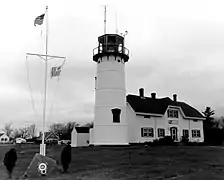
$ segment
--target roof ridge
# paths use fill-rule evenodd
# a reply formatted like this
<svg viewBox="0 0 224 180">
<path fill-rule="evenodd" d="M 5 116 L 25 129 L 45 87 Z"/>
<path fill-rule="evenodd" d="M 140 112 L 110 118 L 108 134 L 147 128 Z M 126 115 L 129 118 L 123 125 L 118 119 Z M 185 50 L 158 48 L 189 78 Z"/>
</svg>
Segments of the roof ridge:
<svg viewBox="0 0 224 180">
<path fill-rule="evenodd" d="M 155 100 L 168 99 L 172 101 L 170 97 L 164 97 L 160 98 L 156 97 Z M 129 94 L 127 95 L 126 96 L 126 97 L 129 96 L 141 97 L 139 95 Z M 148 96 L 143 96 L 145 97 L 141 99 L 147 98 L 148 99 L 153 99 L 153 98 Z"/>
<path fill-rule="evenodd" d="M 174 101 L 169 97 L 158 98 L 154 99 L 151 97 L 145 97 L 144 99 L 139 96 L 140 95 L 134 95 L 130 94 L 128 95 L 127 96 L 127 101 L 131 106 L 134 110 L 136 112 L 148 113 L 159 114 L 164 114 L 167 109 L 168 106 L 176 106 L 181 108 L 186 117 L 203 118 L 205 117 L 197 109 L 185 102 L 181 101 Z"/>
</svg>

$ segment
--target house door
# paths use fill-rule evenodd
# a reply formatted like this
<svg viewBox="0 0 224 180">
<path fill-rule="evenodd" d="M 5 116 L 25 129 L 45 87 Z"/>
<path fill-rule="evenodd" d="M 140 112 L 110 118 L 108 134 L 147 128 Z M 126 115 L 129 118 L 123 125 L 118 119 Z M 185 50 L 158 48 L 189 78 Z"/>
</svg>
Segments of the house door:
<svg viewBox="0 0 224 180">
<path fill-rule="evenodd" d="M 171 134 L 171 136 L 174 141 L 177 141 L 178 140 L 177 135 L 177 127 L 172 127 L 170 128 Z"/>
</svg>

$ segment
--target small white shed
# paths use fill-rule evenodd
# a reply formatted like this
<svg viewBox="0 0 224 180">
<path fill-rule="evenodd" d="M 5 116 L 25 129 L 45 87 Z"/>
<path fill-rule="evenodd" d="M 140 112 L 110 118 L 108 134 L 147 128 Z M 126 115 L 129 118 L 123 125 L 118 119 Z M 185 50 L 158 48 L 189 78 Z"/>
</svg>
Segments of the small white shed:
<svg viewBox="0 0 224 180">
<path fill-rule="evenodd" d="M 0 134 L 0 143 L 8 143 L 10 139 L 6 134 Z"/>
<path fill-rule="evenodd" d="M 88 146 L 89 144 L 90 136 L 89 132 L 90 128 L 88 127 L 75 127 L 72 132 L 71 139 L 71 147 L 75 147 Z"/>
</svg>

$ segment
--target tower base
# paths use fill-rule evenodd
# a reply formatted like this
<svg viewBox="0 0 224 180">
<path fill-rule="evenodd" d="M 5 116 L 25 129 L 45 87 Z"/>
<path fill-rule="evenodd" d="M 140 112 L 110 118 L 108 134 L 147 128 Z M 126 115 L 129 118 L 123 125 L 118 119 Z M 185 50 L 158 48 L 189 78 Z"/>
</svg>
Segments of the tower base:
<svg viewBox="0 0 224 180">
<path fill-rule="evenodd" d="M 127 146 L 130 144 L 128 143 L 104 143 L 106 142 L 102 143 L 96 143 L 98 142 L 94 143 L 91 145 L 98 146 Z"/>
<path fill-rule="evenodd" d="M 127 134 L 127 126 L 125 125 L 118 125 L 120 126 L 114 125 L 97 125 L 90 131 L 92 131 L 90 134 L 90 144 L 95 145 L 129 145 Z"/>
</svg>

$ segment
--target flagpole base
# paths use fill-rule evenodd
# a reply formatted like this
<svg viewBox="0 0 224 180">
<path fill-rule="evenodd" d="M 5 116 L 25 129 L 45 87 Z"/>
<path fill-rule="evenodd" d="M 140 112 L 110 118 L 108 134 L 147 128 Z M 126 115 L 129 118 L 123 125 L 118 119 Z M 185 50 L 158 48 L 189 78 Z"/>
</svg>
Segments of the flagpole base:
<svg viewBox="0 0 224 180">
<path fill-rule="evenodd" d="M 25 180 L 32 179 L 40 179 L 45 180 L 43 179 L 48 179 L 48 177 L 51 179 L 58 179 L 58 178 L 60 175 L 60 169 L 56 161 L 56 160 L 53 159 L 46 156 L 43 156 L 38 153 L 36 153 L 33 158 L 26 170 L 24 174 L 22 179 L 27 179 Z"/>
<path fill-rule="evenodd" d="M 44 156 L 46 155 L 46 144 L 40 144 L 40 154 Z"/>
</svg>

